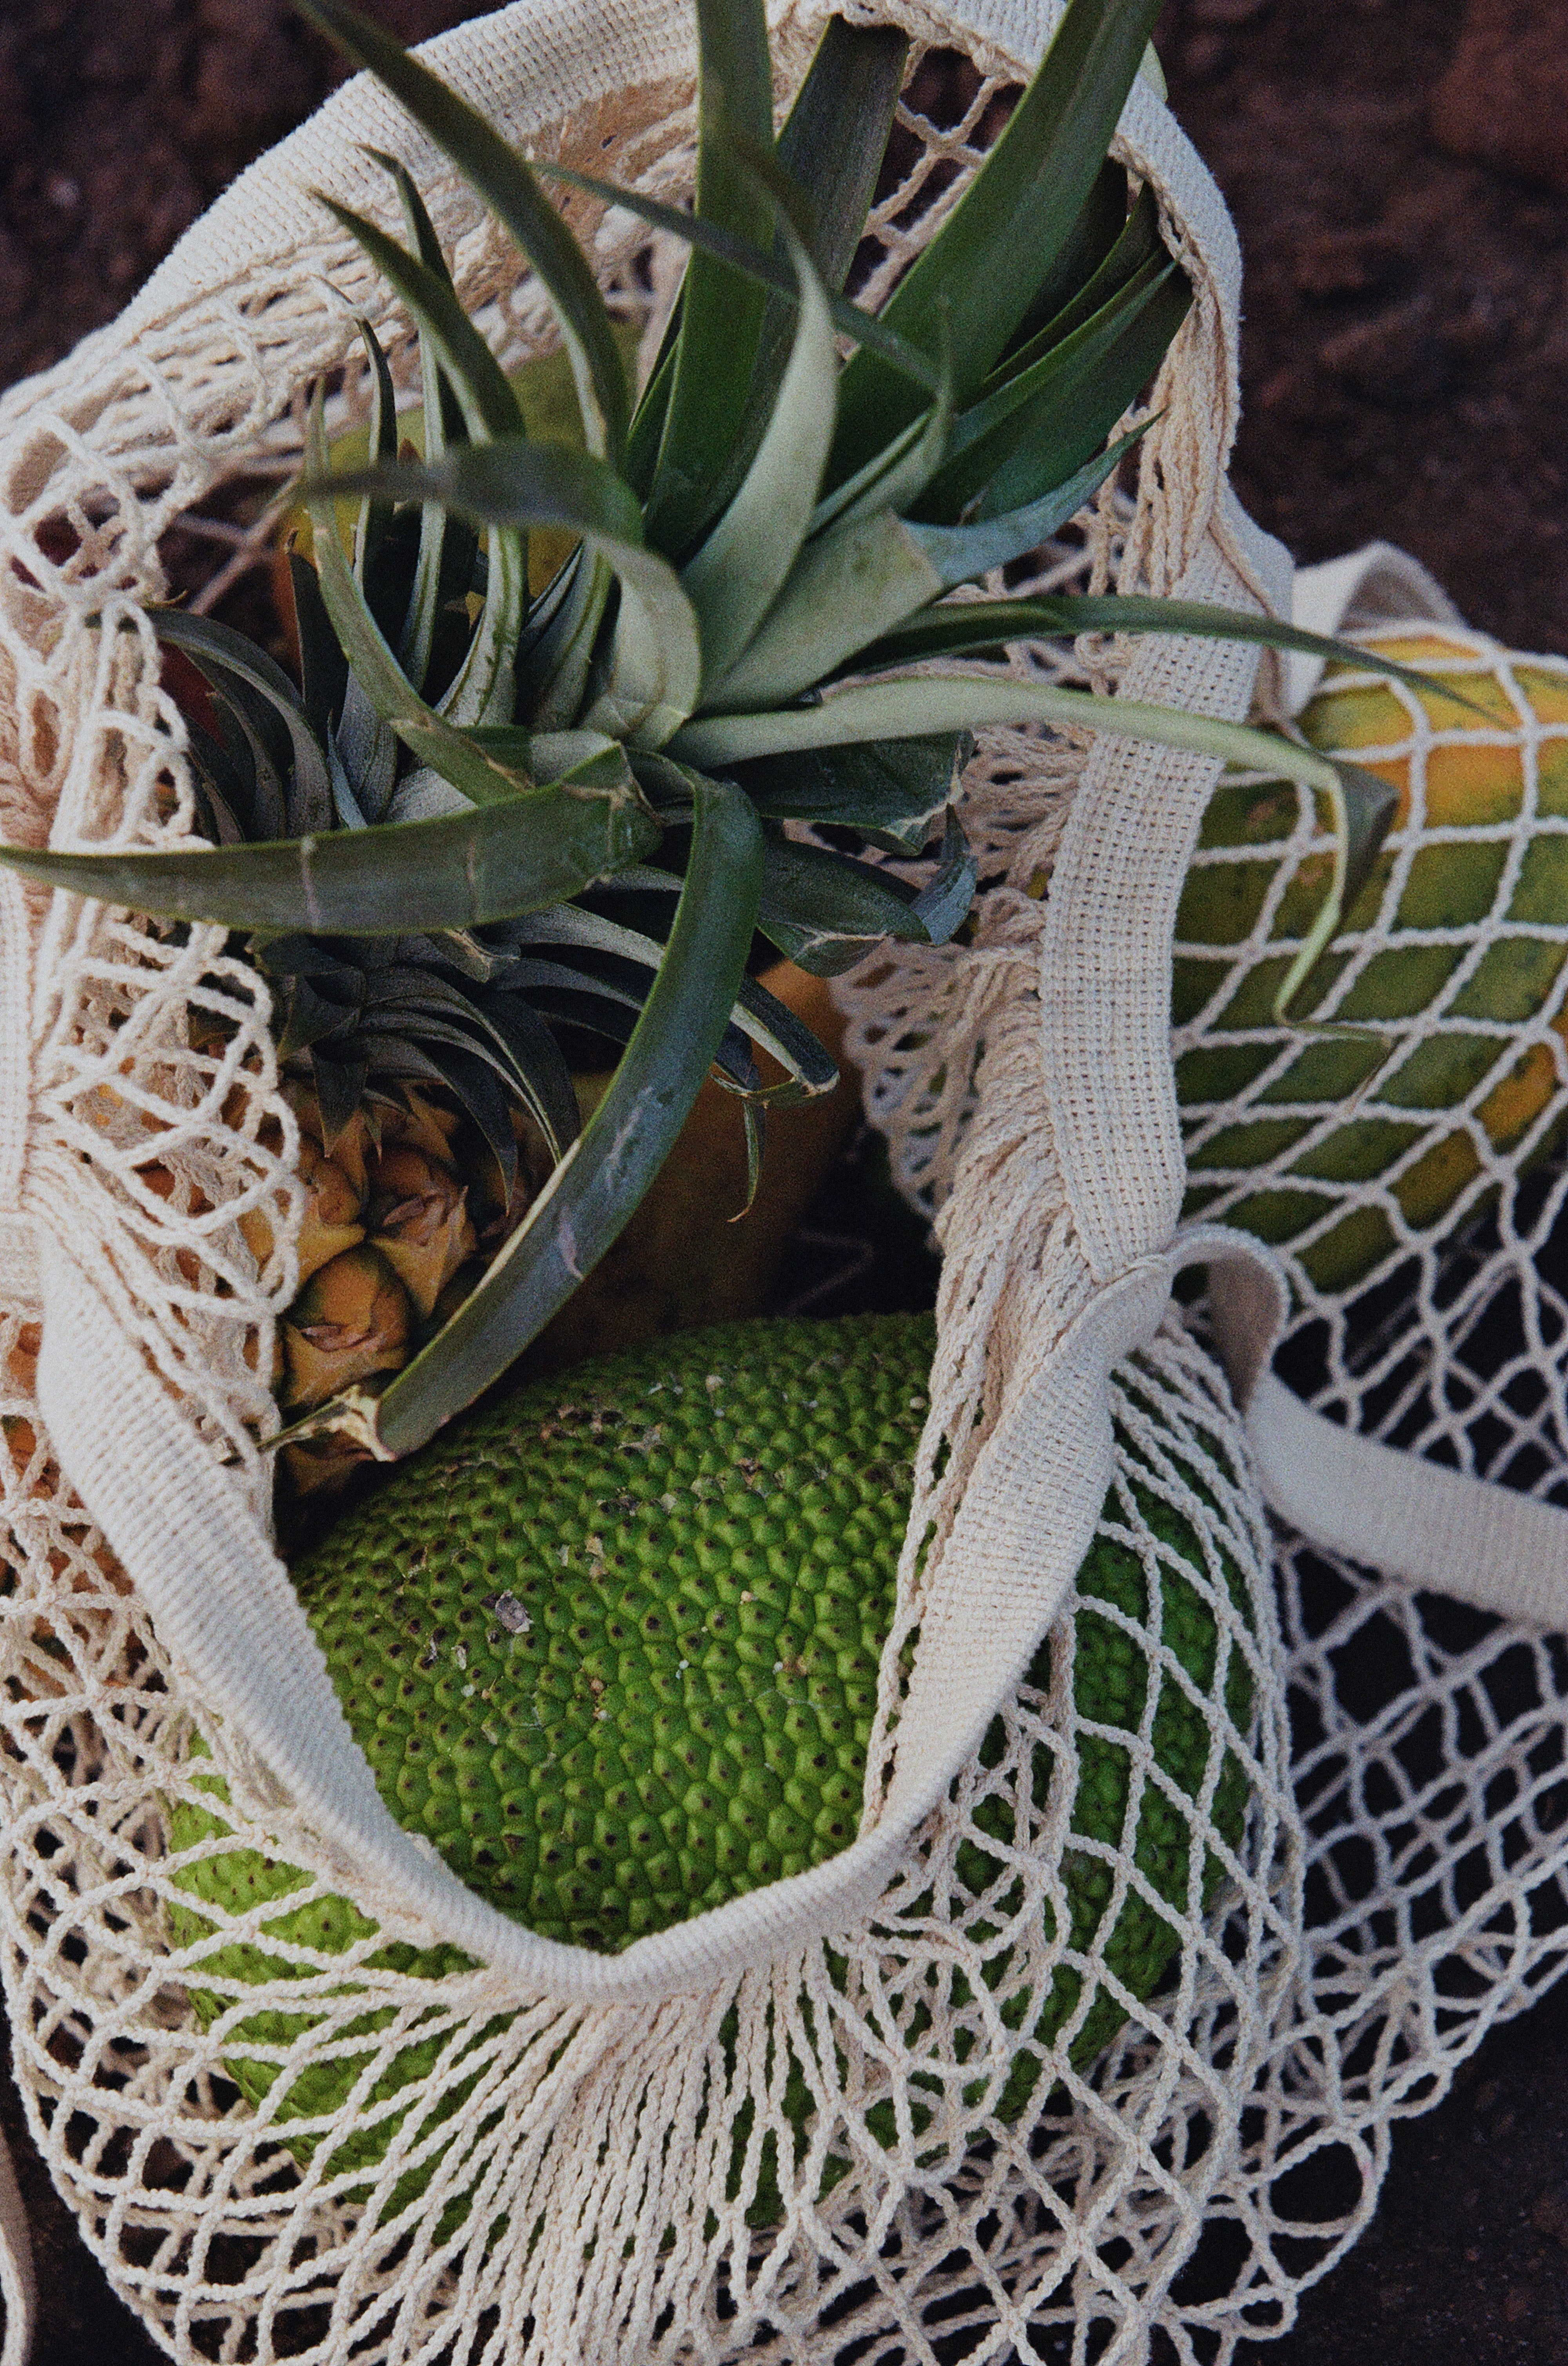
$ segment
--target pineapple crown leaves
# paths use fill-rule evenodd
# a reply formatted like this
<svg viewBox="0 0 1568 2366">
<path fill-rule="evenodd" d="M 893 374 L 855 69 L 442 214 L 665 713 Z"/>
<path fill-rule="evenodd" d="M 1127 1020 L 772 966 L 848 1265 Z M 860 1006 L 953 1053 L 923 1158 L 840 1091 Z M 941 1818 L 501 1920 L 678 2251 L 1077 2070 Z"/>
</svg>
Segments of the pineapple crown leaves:
<svg viewBox="0 0 1568 2366">
<path fill-rule="evenodd" d="M 503 1371 L 611 1243 L 660 1166 L 711 1066 L 756 1110 L 761 1048 L 784 1069 L 783 1098 L 823 1089 L 834 1072 L 823 1048 L 745 973 L 757 938 L 828 975 L 889 937 L 940 943 L 962 922 L 976 874 L 952 801 L 972 732 L 991 725 L 1091 726 L 1279 772 L 1330 793 L 1348 825 L 1343 903 L 1393 812 L 1386 784 L 1267 734 L 1011 678 L 891 676 L 908 663 L 1088 629 L 1199 631 L 1321 650 L 1315 637 L 1226 611 L 1140 601 L 946 602 L 944 594 L 1032 551 L 1084 504 L 1137 439 L 1114 431 L 1159 367 L 1192 299 L 1143 195 L 1105 155 L 1159 0 L 1076 0 L 983 166 L 877 316 L 843 296 L 891 128 L 907 47 L 901 34 L 833 20 L 776 143 L 761 0 L 696 0 L 700 83 L 695 211 L 520 154 L 419 61 L 339 0 L 296 0 L 303 15 L 385 84 L 503 225 L 551 302 L 576 390 L 578 447 L 530 436 L 525 406 L 462 307 L 425 206 L 404 166 L 386 156 L 408 243 L 333 199 L 322 200 L 388 282 L 419 332 L 423 453 L 400 459 L 391 372 L 366 325 L 372 406 L 367 466 L 334 471 L 317 396 L 306 449 L 315 565 L 293 559 L 301 689 L 235 634 L 166 613 L 159 630 L 207 676 L 218 728 L 190 735 L 216 847 L 0 856 L 46 882 L 164 917 L 247 929 L 290 994 L 284 1037 L 334 1069 L 340 1098 L 374 1068 L 425 1082 L 435 1065 L 493 1136 L 498 1092 L 530 1108 L 557 1159 L 552 1175 L 474 1295 L 387 1388 L 374 1415 L 379 1451 L 408 1451 Z M 633 405 L 613 323 L 585 256 L 539 184 L 544 173 L 685 240 L 691 254 L 659 357 Z M 619 1051 L 612 1084 L 577 1132 L 560 1042 L 586 1028 Z M 921 889 L 864 858 L 869 849 L 915 854 L 940 832 L 933 874 Z M 531 589 L 530 543 L 568 553 Z M 789 822 L 833 828 L 832 848 L 790 840 Z M 351 557 L 335 523 L 342 501 L 358 500 Z"/>
</svg>

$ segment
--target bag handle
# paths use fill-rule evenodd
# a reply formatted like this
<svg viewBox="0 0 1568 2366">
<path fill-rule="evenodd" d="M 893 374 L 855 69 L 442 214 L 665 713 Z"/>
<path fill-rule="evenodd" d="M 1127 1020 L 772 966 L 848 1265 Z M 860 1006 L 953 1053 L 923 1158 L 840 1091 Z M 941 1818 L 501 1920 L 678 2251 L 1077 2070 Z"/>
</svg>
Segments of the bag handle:
<svg viewBox="0 0 1568 2366">
<path fill-rule="evenodd" d="M 1264 1497 L 1275 1513 L 1311 1542 L 1405 1580 L 1513 1619 L 1551 1628 L 1568 1627 L 1568 1510 L 1364 1436 L 1313 1410 L 1271 1371 L 1271 1357 L 1282 1328 L 1283 1305 L 1259 1289 L 1253 1266 L 1231 1257 L 1210 1266 L 1210 1295 L 1216 1338 L 1243 1414 Z"/>
<path fill-rule="evenodd" d="M 1272 1373 L 1264 1374 L 1246 1416 L 1265 1497 L 1281 1516 L 1314 1542 L 1409 1582 L 1523 1622 L 1554 1628 L 1568 1628 L 1568 1510 L 1361 1436 L 1312 1410 Z"/>
<path fill-rule="evenodd" d="M 1336 636 L 1348 622 L 1360 630 L 1416 621 L 1463 625 L 1461 614 L 1436 579 L 1416 559 L 1392 544 L 1378 539 L 1338 558 L 1295 570 L 1291 609 L 1293 620 L 1299 627 L 1326 636 Z M 1282 660 L 1285 707 L 1292 716 L 1299 715 L 1316 692 L 1327 661 L 1323 657 L 1287 652 Z"/>
</svg>

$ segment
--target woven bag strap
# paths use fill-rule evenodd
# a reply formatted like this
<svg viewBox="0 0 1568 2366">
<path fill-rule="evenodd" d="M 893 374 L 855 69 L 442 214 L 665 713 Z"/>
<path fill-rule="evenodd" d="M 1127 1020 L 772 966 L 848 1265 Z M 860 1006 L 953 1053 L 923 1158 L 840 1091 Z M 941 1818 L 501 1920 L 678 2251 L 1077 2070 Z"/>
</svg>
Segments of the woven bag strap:
<svg viewBox="0 0 1568 2366">
<path fill-rule="evenodd" d="M 1568 1510 L 1385 1445 L 1324 1418 L 1271 1373 L 1263 1375 L 1246 1415 L 1265 1497 L 1280 1516 L 1316 1543 L 1406 1581 L 1521 1621 L 1551 1628 L 1568 1628 Z"/>
<path fill-rule="evenodd" d="M 1311 1542 L 1400 1578 L 1522 1622 L 1568 1628 L 1568 1510 L 1385 1445 L 1327 1419 L 1294 1394 L 1269 1368 L 1282 1327 L 1281 1299 L 1259 1289 L 1251 1263 L 1231 1257 L 1210 1267 L 1210 1293 L 1216 1335 L 1253 1449 L 1260 1485 L 1271 1510 Z"/>
</svg>

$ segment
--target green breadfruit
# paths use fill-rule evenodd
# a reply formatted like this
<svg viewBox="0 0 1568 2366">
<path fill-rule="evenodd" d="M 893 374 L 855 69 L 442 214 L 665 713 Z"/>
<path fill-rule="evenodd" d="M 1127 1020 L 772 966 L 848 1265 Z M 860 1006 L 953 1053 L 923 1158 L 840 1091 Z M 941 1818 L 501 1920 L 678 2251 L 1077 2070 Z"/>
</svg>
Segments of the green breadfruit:
<svg viewBox="0 0 1568 2366">
<path fill-rule="evenodd" d="M 541 1934 L 606 1952 L 831 1856 L 853 1840 L 935 1338 L 929 1316 L 744 1324 L 668 1339 L 533 1385 L 456 1424 L 340 1524 L 297 1572 L 298 1590 L 385 1800 L 405 1828 L 425 1834 L 469 1887 Z M 1187 1800 L 1199 1797 L 1212 1749 L 1206 1699 L 1246 1725 L 1251 1680 L 1239 1651 L 1221 1658 L 1215 1614 L 1201 1588 L 1161 1561 L 1160 1632 L 1197 1694 L 1162 1681 L 1149 1729 L 1156 1760 Z M 1080 1571 L 1073 1685 L 1079 1718 L 1136 1734 L 1156 1674 L 1140 1642 L 1108 1613 L 1148 1623 L 1148 1579 L 1138 1554 L 1103 1532 Z M 1133 1753 L 1103 1732 L 1081 1735 L 1072 1831 L 1132 1857 L 1159 1898 L 1186 1910 L 1195 1817 L 1148 1784 L 1132 1819 Z M 1100 1944 L 1108 1967 L 1140 2000 L 1157 1987 L 1179 1944 L 1179 1924 L 1135 1892 L 1104 1933 L 1114 1876 L 1103 1857 L 1069 1847 L 1062 1866 L 1074 1948 Z M 169 1909 L 177 1944 L 211 1936 L 200 1902 L 236 1915 L 306 1884 L 299 1868 L 236 1847 L 193 1863 L 174 1876 L 194 1905 Z M 1020 1989 L 1002 2007 L 1021 2045 L 997 2111 L 1015 2118 L 1039 2082 L 1042 2055 L 1080 2003 L 1081 1975 L 1063 1965 L 1038 2007 Z M 370 2058 L 346 2043 L 390 2022 L 384 2007 L 348 2025 L 337 2052 L 296 2073 L 278 2123 L 337 2109 Z M 994 1795 L 980 1804 L 958 1871 L 993 1922 L 1008 1911 L 995 1889 L 1014 1811 Z M 338 1954 L 375 1929 L 343 1898 L 320 1898 L 264 1922 L 265 1933 Z M 227 2067 L 253 2102 L 276 2082 L 278 2064 L 244 2055 L 243 2037 L 278 2047 L 313 2025 L 309 2012 L 263 2011 L 230 2033 Z M 399 2049 L 371 2092 L 379 2104 L 426 2077 L 454 2035 L 444 2016 L 438 2034 Z M 205 1957 L 213 1978 L 241 1987 L 289 1971 L 284 1960 L 239 1942 Z M 1188 1523 L 1135 1481 L 1140 1514 L 1159 1540 L 1202 1572 L 1203 1549 Z M 1208 1812 L 1227 1844 L 1239 1840 L 1249 1796 L 1243 1766 L 1227 1753 Z M 375 2165 L 403 2114 L 385 2112 L 333 2150 L 333 2169 Z M 1104 1990 L 1092 2001 L 1070 2045 L 1076 2064 L 1100 2053 L 1125 2016 Z M 369 1960 L 432 1981 L 466 1964 L 456 1951 L 386 1946 Z M 191 1848 L 228 1831 L 218 1816 L 188 1800 L 170 1808 L 171 1844 Z M 803 2081 L 792 2080 L 790 2116 L 802 2133 L 811 2108 Z M 204 2026 L 232 2000 L 192 1988 Z M 1052 1760 L 1035 1752 L 1034 1803 L 1045 1804 Z M 1004 1749 L 1000 1718 L 980 1753 L 994 1765 Z M 1051 1681 L 1048 1641 L 1029 1672 L 1040 1690 Z M 988 1960 L 987 1979 L 1006 1979 L 1006 1950 Z M 1221 1872 L 1212 1852 L 1204 1864 L 1205 1900 Z M 1246 1614 L 1239 1572 L 1226 1567 L 1233 1601 Z M 294 2148 L 307 2159 L 319 2138 L 301 2130 Z"/>
</svg>

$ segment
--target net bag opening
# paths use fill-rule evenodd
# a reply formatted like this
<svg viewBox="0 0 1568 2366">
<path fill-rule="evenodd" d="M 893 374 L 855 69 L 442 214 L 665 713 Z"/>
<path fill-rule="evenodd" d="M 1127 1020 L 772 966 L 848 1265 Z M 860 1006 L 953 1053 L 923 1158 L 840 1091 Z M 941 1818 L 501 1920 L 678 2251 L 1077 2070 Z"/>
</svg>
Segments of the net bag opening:
<svg viewBox="0 0 1568 2366">
<path fill-rule="evenodd" d="M 872 1728 L 859 1836 L 840 1856 L 611 1956 L 535 1936 L 494 1912 L 390 1823 L 330 1696 L 267 1531 L 274 1328 L 297 1269 L 298 1128 L 279 1090 L 264 986 L 209 929 L 171 930 L 4 882 L 0 952 L 30 1031 L 6 1047 L 5 1436 L 8 1998 L 31 2130 L 114 2284 L 178 2359 L 834 2358 L 867 2340 L 914 2360 L 958 2331 L 995 2356 L 1057 2324 L 1114 2358 L 1145 2357 L 1155 2329 L 1226 2347 L 1289 2286 L 1261 2201 L 1275 2163 L 1247 2109 L 1300 2002 L 1301 1836 L 1291 1799 L 1265 1539 L 1245 1443 L 1218 1368 L 1168 1314 L 1182 1172 L 1161 998 L 1182 862 L 1212 773 L 1204 761 L 1004 731 L 986 735 L 964 789 L 984 888 L 972 945 L 890 957 L 844 990 L 869 1098 L 903 1189 L 936 1217 L 945 1256 L 935 1356 Z M 0 602 L 6 834 L 61 845 L 179 839 L 193 819 L 182 734 L 144 610 L 232 488 L 294 467 L 308 388 L 324 376 L 353 415 L 361 310 L 406 373 L 411 346 L 395 307 L 305 193 L 313 182 L 375 209 L 362 141 L 403 153 L 503 358 L 545 342 L 544 306 L 395 109 L 357 84 L 221 201 L 119 322 L 0 410 L 11 561 Z M 1116 152 L 1153 186 L 1197 301 L 1157 388 L 1134 493 L 1109 493 L 1042 556 L 1040 583 L 1277 600 L 1280 569 L 1222 489 L 1234 394 L 1235 256 L 1218 198 L 1150 92 L 1137 91 Z M 652 7 L 594 22 L 515 7 L 434 43 L 429 54 L 513 136 L 669 195 L 690 184 L 690 28 Z M 889 10 L 914 37 L 899 136 L 904 179 L 877 204 L 862 291 L 903 265 L 970 172 L 1042 28 Z M 1245 653 L 1180 643 L 1015 653 L 1006 663 L 1238 715 L 1254 672 Z M 592 231 L 611 308 L 637 329 L 668 292 L 672 259 L 615 212 Z M 1188 2301 L 1176 2280 L 1215 2214 L 1246 2225 L 1252 2249 L 1226 2300 Z M 920 111 L 927 58 L 958 46 L 972 65 L 957 121 Z M 773 26 L 781 80 L 799 79 L 822 20 L 802 7 Z M 1050 1617 L 1088 1553 L 1081 1597 Z"/>
</svg>

